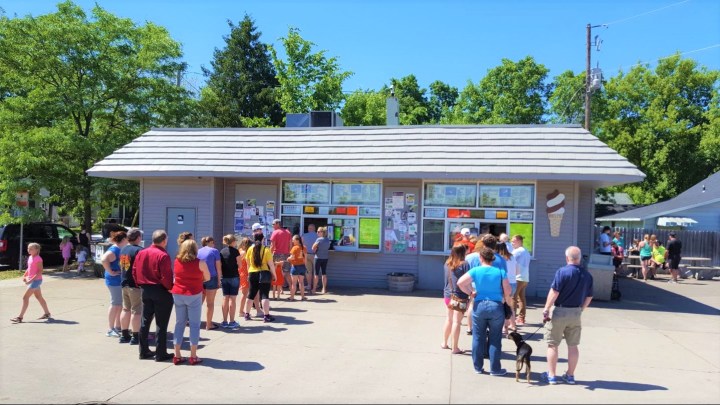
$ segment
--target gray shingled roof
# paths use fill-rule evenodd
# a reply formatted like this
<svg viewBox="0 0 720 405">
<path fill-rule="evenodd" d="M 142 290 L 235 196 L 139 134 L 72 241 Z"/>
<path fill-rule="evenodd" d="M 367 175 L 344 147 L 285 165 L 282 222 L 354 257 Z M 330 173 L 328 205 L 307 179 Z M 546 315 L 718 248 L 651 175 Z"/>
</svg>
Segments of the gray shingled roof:
<svg viewBox="0 0 720 405">
<path fill-rule="evenodd" d="M 702 206 L 720 201 L 720 172 L 716 172 L 679 195 L 672 199 L 662 202 L 627 211 L 617 214 L 595 219 L 598 221 L 638 221 L 672 214 L 676 212 Z"/>
<path fill-rule="evenodd" d="M 579 126 L 528 125 L 524 126 L 418 126 L 243 129 L 152 129 L 98 163 L 88 171 L 91 176 L 118 178 L 204 176 L 229 177 L 289 177 L 469 179 L 548 179 L 589 181 L 601 186 L 641 181 L 645 175 L 623 157 Z"/>
</svg>

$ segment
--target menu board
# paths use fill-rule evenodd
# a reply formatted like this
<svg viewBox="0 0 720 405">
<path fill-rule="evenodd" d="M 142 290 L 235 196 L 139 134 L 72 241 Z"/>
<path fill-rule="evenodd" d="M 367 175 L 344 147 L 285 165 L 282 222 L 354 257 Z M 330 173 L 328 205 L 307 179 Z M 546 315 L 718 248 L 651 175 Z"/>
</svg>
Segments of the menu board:
<svg viewBox="0 0 720 405">
<path fill-rule="evenodd" d="M 424 206 L 471 207 L 476 207 L 477 195 L 477 185 L 473 184 L 449 184 L 425 183 Z"/>
<path fill-rule="evenodd" d="M 330 183 L 307 183 L 283 182 L 283 203 L 292 203 L 301 204 L 305 203 L 310 204 L 330 204 Z"/>
<path fill-rule="evenodd" d="M 332 200 L 333 204 L 347 204 L 370 205 L 380 205 L 381 191 L 381 187 L 380 183 L 332 183 Z"/>
<path fill-rule="evenodd" d="M 480 185 L 480 207 L 486 207 L 509 208 L 533 208 L 534 194 L 534 185 Z"/>
<path fill-rule="evenodd" d="M 380 218 L 359 218 L 359 233 L 358 237 L 359 243 L 359 248 L 364 249 L 378 249 L 380 245 Z"/>
</svg>

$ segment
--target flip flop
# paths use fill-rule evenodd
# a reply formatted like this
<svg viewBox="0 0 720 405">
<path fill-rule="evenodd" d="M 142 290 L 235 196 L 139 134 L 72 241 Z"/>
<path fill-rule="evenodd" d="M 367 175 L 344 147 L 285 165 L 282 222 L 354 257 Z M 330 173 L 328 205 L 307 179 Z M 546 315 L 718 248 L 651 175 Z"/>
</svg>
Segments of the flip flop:
<svg viewBox="0 0 720 405">
<path fill-rule="evenodd" d="M 219 326 L 215 324 L 213 324 L 213 326 L 209 328 L 206 328 L 206 330 L 214 330 L 219 329 Z"/>
<path fill-rule="evenodd" d="M 464 354 L 467 352 L 464 350 L 461 350 L 457 351 L 453 351 L 452 354 Z"/>
<path fill-rule="evenodd" d="M 451 347 L 446 345 L 444 346 L 441 345 L 441 349 L 449 349 L 447 350 L 451 349 Z"/>
</svg>

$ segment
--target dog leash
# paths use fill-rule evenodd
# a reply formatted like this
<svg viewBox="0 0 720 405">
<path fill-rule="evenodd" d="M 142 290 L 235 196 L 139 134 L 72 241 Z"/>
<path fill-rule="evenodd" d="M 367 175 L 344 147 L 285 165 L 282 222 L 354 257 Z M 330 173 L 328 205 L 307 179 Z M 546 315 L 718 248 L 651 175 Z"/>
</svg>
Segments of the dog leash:
<svg viewBox="0 0 720 405">
<path fill-rule="evenodd" d="M 533 336 L 543 327 L 544 327 L 544 322 L 542 325 L 537 328 L 534 332 L 525 338 L 524 339 L 524 340 L 528 340 Z"/>
</svg>

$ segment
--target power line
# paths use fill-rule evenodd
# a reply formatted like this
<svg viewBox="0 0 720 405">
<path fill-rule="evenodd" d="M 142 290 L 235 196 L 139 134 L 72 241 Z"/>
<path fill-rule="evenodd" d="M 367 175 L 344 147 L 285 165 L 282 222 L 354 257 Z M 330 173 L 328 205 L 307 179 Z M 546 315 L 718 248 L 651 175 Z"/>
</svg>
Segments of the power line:
<svg viewBox="0 0 720 405">
<path fill-rule="evenodd" d="M 621 23 L 629 20 L 650 14 L 664 9 L 688 2 L 689 0 L 684 0 L 679 2 L 668 5 L 660 8 L 643 13 L 630 17 L 603 24 L 600 25 L 602 26 L 608 26 Z"/>
<path fill-rule="evenodd" d="M 697 49 L 692 50 L 680 53 L 677 53 L 649 61 L 639 62 L 628 67 L 633 69 L 633 67 L 640 66 L 653 62 L 655 62 L 670 58 L 679 55 L 681 56 L 706 50 L 715 48 L 720 47 L 720 43 L 716 44 Z"/>
</svg>

